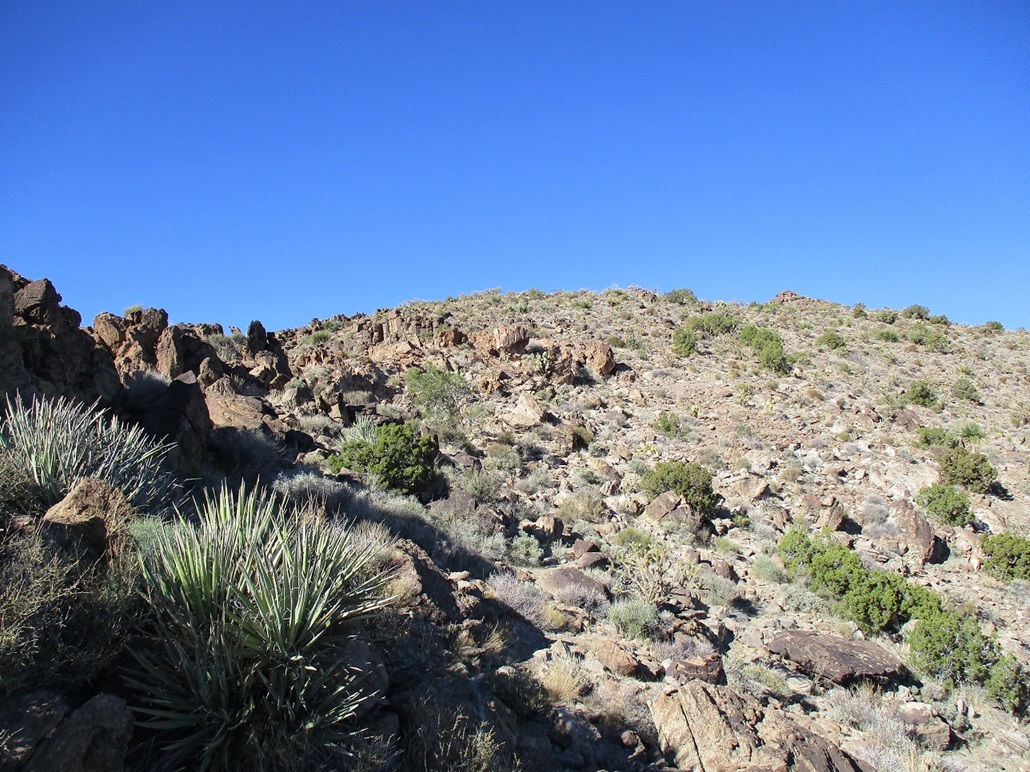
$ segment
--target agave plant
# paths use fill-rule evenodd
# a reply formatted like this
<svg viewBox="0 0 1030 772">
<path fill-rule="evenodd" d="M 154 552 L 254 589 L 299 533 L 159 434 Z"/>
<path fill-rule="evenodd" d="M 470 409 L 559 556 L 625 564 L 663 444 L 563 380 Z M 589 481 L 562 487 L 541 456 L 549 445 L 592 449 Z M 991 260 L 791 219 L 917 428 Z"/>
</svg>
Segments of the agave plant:
<svg viewBox="0 0 1030 772">
<path fill-rule="evenodd" d="M 206 769 L 242 768 L 248 764 L 264 769 L 294 769 L 307 761 L 341 753 L 353 734 L 346 721 L 352 718 L 361 698 L 359 675 L 346 655 L 347 635 L 341 623 L 368 615 L 386 604 L 381 591 L 389 576 L 373 569 L 381 548 L 348 528 L 323 520 L 299 521 L 276 497 L 262 490 L 231 492 L 224 488 L 199 504 L 200 526 L 182 523 L 142 566 L 154 619 L 155 645 L 134 651 L 137 665 L 128 675 L 143 698 L 137 710 L 148 718 L 142 723 L 157 732 L 161 766 Z"/>
<path fill-rule="evenodd" d="M 116 417 L 108 417 L 96 404 L 85 406 L 64 398 L 55 399 L 39 398 L 26 403 L 19 399 L 6 397 L 6 413 L 0 431 L 0 453 L 27 475 L 28 495 L 36 506 L 49 507 L 65 496 L 77 480 L 89 477 L 102 479 L 121 491 L 137 509 L 165 509 L 173 504 L 178 489 L 174 477 L 163 465 L 164 458 L 175 445 L 160 443 L 148 437 L 140 427 L 124 424 Z"/>
</svg>

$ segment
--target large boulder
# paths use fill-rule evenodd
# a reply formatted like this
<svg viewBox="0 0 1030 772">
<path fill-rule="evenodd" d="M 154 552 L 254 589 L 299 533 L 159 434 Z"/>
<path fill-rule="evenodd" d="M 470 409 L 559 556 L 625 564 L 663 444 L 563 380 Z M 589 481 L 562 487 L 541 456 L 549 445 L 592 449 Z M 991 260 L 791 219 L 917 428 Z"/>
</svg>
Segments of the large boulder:
<svg viewBox="0 0 1030 772">
<path fill-rule="evenodd" d="M 808 631 L 783 631 L 774 636 L 767 644 L 769 651 L 792 662 L 809 675 L 842 685 L 864 680 L 884 682 L 905 677 L 907 671 L 902 661 L 886 649 L 874 642 L 863 640 L 849 640 Z"/>
<path fill-rule="evenodd" d="M 578 359 L 589 374 L 596 379 L 606 378 L 612 374 L 616 368 L 616 361 L 610 345 L 601 341 L 591 341 L 580 351 Z"/>
<path fill-rule="evenodd" d="M 651 711 L 658 733 L 662 751 L 671 756 L 679 768 L 685 770 L 796 770 L 800 772 L 856 772 L 869 769 L 824 738 L 805 728 L 780 711 L 765 707 L 756 698 L 738 694 L 730 689 L 696 680 L 659 696 L 651 705 Z"/>
</svg>

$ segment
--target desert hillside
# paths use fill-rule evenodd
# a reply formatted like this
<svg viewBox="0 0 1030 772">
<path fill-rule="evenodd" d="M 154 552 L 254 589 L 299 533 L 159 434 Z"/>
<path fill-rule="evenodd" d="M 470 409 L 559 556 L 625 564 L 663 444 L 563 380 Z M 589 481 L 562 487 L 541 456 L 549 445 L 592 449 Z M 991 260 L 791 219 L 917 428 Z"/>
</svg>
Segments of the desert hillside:
<svg viewBox="0 0 1030 772">
<path fill-rule="evenodd" d="M 1030 334 L 993 323 L 964 327 L 915 304 L 902 310 L 849 307 L 788 292 L 752 305 L 698 300 L 688 289 L 660 294 L 636 288 L 554 293 L 491 291 L 316 321 L 294 330 L 226 330 L 214 323 L 169 325 L 165 310 L 131 308 L 83 322 L 46 279 L 28 280 L 0 266 L 0 382 L 7 399 L 0 451 L 3 581 L 0 591 L 0 769 L 136 767 L 405 770 L 1030 769 L 1030 449 Z M 61 466 L 95 430 L 81 464 Z M 280 556 L 267 569 L 253 554 Z M 229 560 L 221 574 L 205 560 Z M 310 613 L 312 596 L 329 611 Z"/>
</svg>

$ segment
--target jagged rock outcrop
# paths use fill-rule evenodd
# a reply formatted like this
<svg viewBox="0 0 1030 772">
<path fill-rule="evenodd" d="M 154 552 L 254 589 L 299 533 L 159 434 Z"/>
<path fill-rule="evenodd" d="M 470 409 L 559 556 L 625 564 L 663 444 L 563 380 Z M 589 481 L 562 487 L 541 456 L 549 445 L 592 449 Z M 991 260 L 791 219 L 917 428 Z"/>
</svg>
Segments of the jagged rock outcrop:
<svg viewBox="0 0 1030 772">
<path fill-rule="evenodd" d="M 872 772 L 871 768 L 861 764 L 829 741 L 800 725 L 781 711 L 765 707 L 755 698 L 738 694 L 730 689 L 698 681 L 694 681 L 660 696 L 651 704 L 651 713 L 658 731 L 662 749 L 673 758 L 679 769 L 701 772 L 714 772 L 728 770 L 790 769 L 802 772 Z"/>
</svg>

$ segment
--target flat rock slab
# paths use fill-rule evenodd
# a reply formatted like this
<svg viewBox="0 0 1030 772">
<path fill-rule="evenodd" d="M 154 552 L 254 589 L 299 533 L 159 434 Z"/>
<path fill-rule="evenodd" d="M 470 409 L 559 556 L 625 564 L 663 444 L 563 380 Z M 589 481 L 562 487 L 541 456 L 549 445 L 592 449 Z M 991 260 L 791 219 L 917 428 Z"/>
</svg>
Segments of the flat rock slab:
<svg viewBox="0 0 1030 772">
<path fill-rule="evenodd" d="M 886 681 L 904 677 L 907 671 L 902 661 L 893 654 L 874 642 L 861 640 L 852 641 L 808 631 L 786 631 L 777 634 L 767 645 L 768 650 L 792 662 L 809 675 L 843 685 L 862 680 Z"/>
<path fill-rule="evenodd" d="M 707 771 L 752 770 L 799 770 L 803 772 L 854 772 L 870 769 L 821 736 L 805 728 L 781 711 L 764 707 L 756 698 L 736 693 L 731 689 L 696 680 L 658 697 L 650 706 L 663 752 L 673 755 L 678 769 Z"/>
</svg>

